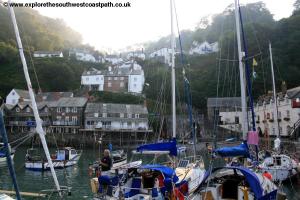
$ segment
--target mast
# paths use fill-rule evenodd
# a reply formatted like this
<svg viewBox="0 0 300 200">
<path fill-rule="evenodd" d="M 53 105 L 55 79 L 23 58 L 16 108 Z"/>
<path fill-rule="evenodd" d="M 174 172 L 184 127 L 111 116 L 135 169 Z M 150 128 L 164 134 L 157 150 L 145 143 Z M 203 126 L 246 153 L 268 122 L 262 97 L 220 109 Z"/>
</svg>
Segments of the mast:
<svg viewBox="0 0 300 200">
<path fill-rule="evenodd" d="M 171 47 L 172 51 L 171 58 L 171 70 L 172 88 L 172 138 L 176 138 L 176 104 L 175 87 L 175 41 L 174 30 L 173 13 L 173 0 L 170 0 L 171 21 Z"/>
<path fill-rule="evenodd" d="M 48 162 L 56 187 L 57 191 L 58 191 L 60 196 L 61 196 L 60 186 L 55 172 L 48 148 L 45 137 L 45 133 L 42 127 L 42 121 L 39 115 L 37 105 L 35 99 L 34 93 L 33 91 L 31 82 L 26 61 L 20 36 L 18 28 L 14 11 L 12 7 L 8 6 L 13 25 L 16 38 L 23 67 L 23 69 L 30 97 L 33 111 L 36 123 L 36 130 L 40 137 L 45 154 L 47 158 Z M 8 5 L 10 4 L 10 0 L 9 1 Z"/>
<path fill-rule="evenodd" d="M 270 55 L 271 71 L 272 78 L 273 92 L 273 96 L 274 102 L 273 100 L 274 105 L 273 107 L 274 111 L 273 109 L 274 114 L 275 122 L 276 123 L 275 128 L 277 138 L 281 137 L 280 136 L 279 124 L 278 119 L 278 113 L 277 100 L 276 89 L 274 73 L 273 65 L 272 50 L 271 44 L 269 41 L 269 51 Z"/>
<path fill-rule="evenodd" d="M 241 96 L 242 116 L 242 121 L 241 121 L 243 137 L 243 140 L 246 140 L 248 130 L 247 115 L 247 104 L 246 100 L 245 81 L 245 75 L 244 68 L 242 60 L 243 58 L 243 54 L 241 45 L 240 20 L 239 15 L 238 0 L 235 0 L 235 16 L 237 37 L 238 51 L 239 68 L 240 74 L 240 78 Z"/>
</svg>

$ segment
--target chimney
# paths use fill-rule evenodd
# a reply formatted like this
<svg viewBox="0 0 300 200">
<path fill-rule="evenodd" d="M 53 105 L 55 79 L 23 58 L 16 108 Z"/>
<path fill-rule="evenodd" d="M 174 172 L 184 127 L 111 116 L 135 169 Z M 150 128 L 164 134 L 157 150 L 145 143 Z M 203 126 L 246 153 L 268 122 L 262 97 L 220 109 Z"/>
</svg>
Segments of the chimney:
<svg viewBox="0 0 300 200">
<path fill-rule="evenodd" d="M 282 94 L 284 94 L 285 95 L 287 91 L 287 86 L 285 81 L 283 81 L 281 85 Z"/>
</svg>

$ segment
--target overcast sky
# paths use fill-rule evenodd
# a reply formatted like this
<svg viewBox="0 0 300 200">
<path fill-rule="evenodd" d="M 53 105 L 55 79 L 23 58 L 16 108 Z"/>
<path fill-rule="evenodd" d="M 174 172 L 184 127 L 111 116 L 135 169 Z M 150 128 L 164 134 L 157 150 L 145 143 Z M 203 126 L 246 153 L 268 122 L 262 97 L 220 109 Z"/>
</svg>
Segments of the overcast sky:
<svg viewBox="0 0 300 200">
<path fill-rule="evenodd" d="M 96 47 L 98 49 L 110 49 L 117 50 L 133 44 L 140 43 L 147 41 L 157 40 L 160 37 L 170 34 L 170 15 L 169 0 L 110 0 L 113 2 L 131 2 L 131 8 L 39 8 L 37 9 L 41 14 L 55 18 L 61 18 L 71 27 L 83 35 L 84 42 Z M 234 0 L 176 0 L 176 4 L 180 29 L 194 29 L 201 17 L 222 12 L 228 5 L 234 2 Z M 262 0 L 274 16 L 276 20 L 287 17 L 292 13 L 294 0 Z M 259 0 L 240 0 L 241 4 L 256 2 Z M 34 2 L 37 0 L 22 0 L 22 2 Z M 53 0 L 50 2 L 65 2 L 62 0 Z M 94 0 L 85 0 L 85 2 L 99 2 Z M 49 0 L 42 0 L 46 2 Z"/>
</svg>

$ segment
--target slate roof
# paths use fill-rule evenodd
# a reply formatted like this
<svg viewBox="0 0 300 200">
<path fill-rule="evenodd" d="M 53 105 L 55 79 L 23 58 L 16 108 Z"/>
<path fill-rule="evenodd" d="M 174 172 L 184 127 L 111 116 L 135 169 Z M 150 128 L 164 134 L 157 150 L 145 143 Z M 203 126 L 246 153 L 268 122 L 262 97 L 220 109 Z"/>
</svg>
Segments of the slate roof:
<svg viewBox="0 0 300 200">
<path fill-rule="evenodd" d="M 30 96 L 28 91 L 26 90 L 18 89 L 14 89 L 17 94 L 21 97 L 25 99 L 30 99 Z"/>
<path fill-rule="evenodd" d="M 85 113 L 122 113 L 141 114 L 148 114 L 148 112 L 147 108 L 142 105 L 134 104 L 124 104 L 100 103 L 88 103 L 85 110 Z"/>
<path fill-rule="evenodd" d="M 84 106 L 87 102 L 88 99 L 84 97 L 65 97 L 61 98 L 57 101 L 53 102 L 53 104 L 48 107 L 84 107 Z"/>
<path fill-rule="evenodd" d="M 241 97 L 222 97 L 218 98 L 208 98 L 207 101 L 207 107 L 241 107 Z"/>
<path fill-rule="evenodd" d="M 63 97 L 73 97 L 73 92 L 46 92 L 44 93 L 40 93 L 36 95 L 36 97 L 37 101 L 41 102 L 42 101 L 56 101 Z"/>
</svg>

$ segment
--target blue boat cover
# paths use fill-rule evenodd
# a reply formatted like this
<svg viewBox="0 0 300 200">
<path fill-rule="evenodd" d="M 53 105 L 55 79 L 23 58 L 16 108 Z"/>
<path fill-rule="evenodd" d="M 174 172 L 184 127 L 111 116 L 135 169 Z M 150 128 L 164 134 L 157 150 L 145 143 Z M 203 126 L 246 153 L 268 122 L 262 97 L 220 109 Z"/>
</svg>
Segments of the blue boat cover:
<svg viewBox="0 0 300 200">
<path fill-rule="evenodd" d="M 5 152 L 0 151 L 0 157 L 5 157 L 6 156 Z"/>
<path fill-rule="evenodd" d="M 174 170 L 175 169 L 173 169 L 169 167 L 157 164 L 152 164 L 154 165 L 148 164 L 150 165 L 145 165 L 140 167 L 140 169 L 147 169 L 159 171 L 164 175 L 165 179 L 168 178 L 170 178 L 175 184 L 179 179 L 176 174 Z"/>
<path fill-rule="evenodd" d="M 142 145 L 138 147 L 137 148 L 137 152 L 150 151 L 169 151 L 169 154 L 172 156 L 177 156 L 177 151 L 176 140 L 175 138 L 168 142 L 157 143 L 149 144 Z"/>
<path fill-rule="evenodd" d="M 246 142 L 243 142 L 243 143 L 237 146 L 229 147 L 225 147 L 219 148 L 213 151 L 222 157 L 230 157 L 243 156 L 249 158 L 250 156 L 248 146 Z"/>
<path fill-rule="evenodd" d="M 258 178 L 256 174 L 250 170 L 248 168 L 239 166 L 240 167 L 228 166 L 230 167 L 226 167 L 214 168 L 214 169 L 210 171 L 211 170 L 206 171 L 204 178 L 202 182 L 203 183 L 205 182 L 212 173 L 214 173 L 219 170 L 224 169 L 228 169 L 237 170 L 241 172 L 245 177 L 245 178 L 254 194 L 257 199 L 259 199 L 261 198 L 263 194 L 263 190 L 260 183 Z"/>
</svg>

